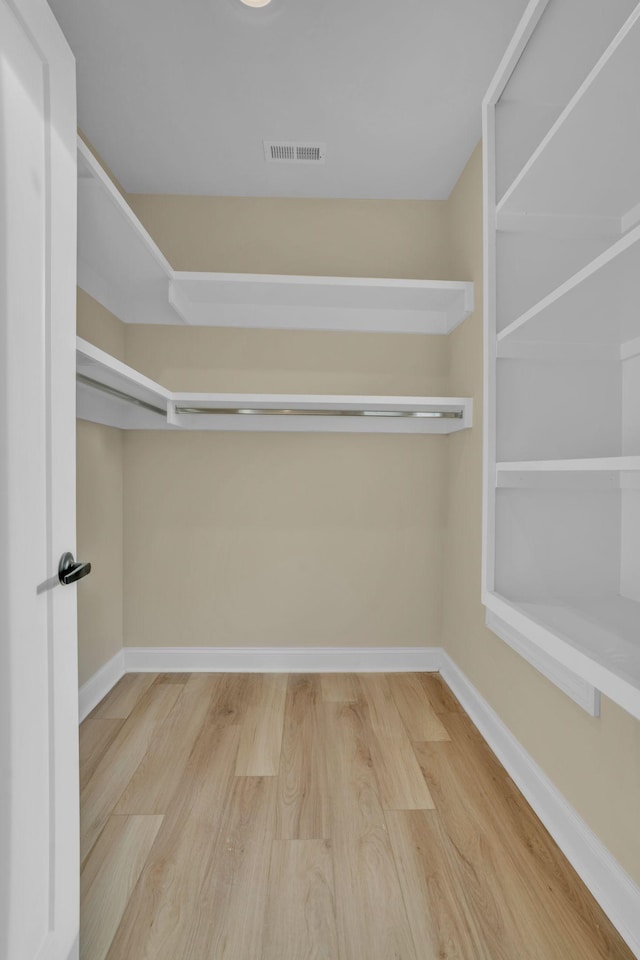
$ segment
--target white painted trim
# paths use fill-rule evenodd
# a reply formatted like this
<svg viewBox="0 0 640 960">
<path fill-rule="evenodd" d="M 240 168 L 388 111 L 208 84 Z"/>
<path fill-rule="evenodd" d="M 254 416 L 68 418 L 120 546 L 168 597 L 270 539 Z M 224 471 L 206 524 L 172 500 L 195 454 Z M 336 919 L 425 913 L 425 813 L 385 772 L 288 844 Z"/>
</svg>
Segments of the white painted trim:
<svg viewBox="0 0 640 960">
<path fill-rule="evenodd" d="M 124 647 L 124 666 L 126 672 L 275 672 L 300 673 L 333 672 L 399 672 L 410 671 L 438 672 L 443 650 L 439 647 L 290 647 Z"/>
<path fill-rule="evenodd" d="M 79 722 L 83 721 L 94 708 L 110 691 L 126 672 L 124 651 L 120 650 L 106 663 L 84 684 L 79 688 Z"/>
<path fill-rule="evenodd" d="M 578 814 L 446 652 L 442 651 L 440 672 L 443 678 L 553 838 L 635 955 L 640 957 L 640 889 Z"/>
</svg>

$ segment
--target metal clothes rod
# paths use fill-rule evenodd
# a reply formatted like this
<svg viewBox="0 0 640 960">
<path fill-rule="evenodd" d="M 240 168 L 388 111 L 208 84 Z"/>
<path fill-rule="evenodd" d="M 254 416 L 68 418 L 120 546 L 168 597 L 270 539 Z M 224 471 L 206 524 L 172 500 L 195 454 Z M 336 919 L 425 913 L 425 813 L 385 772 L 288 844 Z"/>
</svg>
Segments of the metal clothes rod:
<svg viewBox="0 0 640 960">
<path fill-rule="evenodd" d="M 175 414 L 222 415 L 296 416 L 337 417 L 385 417 L 402 418 L 463 419 L 463 410 L 447 411 L 387 411 L 379 410 L 301 409 L 229 408 L 188 407 L 176 406 Z"/>
<path fill-rule="evenodd" d="M 132 396 L 124 392 L 95 380 L 77 372 L 76 378 L 77 382 L 98 390 L 122 400 L 136 405 L 166 418 L 167 411 L 148 402 Z"/>
</svg>

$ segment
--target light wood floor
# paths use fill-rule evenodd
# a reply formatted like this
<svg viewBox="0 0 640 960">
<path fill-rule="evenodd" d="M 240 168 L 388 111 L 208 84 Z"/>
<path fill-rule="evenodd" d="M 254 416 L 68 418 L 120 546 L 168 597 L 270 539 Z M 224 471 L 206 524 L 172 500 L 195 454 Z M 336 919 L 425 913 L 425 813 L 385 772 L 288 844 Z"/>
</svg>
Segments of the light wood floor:
<svg viewBox="0 0 640 960">
<path fill-rule="evenodd" d="M 144 675 L 126 675 L 81 726 L 82 959 L 89 960 L 582 960 L 632 956 L 438 675 Z"/>
</svg>

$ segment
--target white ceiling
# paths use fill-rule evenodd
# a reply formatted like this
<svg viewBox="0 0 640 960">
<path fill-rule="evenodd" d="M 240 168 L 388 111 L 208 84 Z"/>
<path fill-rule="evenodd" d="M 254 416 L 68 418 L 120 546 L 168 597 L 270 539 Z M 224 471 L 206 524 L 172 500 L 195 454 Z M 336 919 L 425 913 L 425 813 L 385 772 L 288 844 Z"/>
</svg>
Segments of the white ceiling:
<svg viewBox="0 0 640 960">
<path fill-rule="evenodd" d="M 128 191 L 243 196 L 371 198 L 447 198 L 480 136 L 482 97 L 526 5 L 526 0 L 273 0 L 269 7 L 252 11 L 237 0 L 49 0 L 77 58 L 79 125 Z M 322 166 L 265 163 L 262 140 L 326 141 L 328 158 Z"/>
</svg>

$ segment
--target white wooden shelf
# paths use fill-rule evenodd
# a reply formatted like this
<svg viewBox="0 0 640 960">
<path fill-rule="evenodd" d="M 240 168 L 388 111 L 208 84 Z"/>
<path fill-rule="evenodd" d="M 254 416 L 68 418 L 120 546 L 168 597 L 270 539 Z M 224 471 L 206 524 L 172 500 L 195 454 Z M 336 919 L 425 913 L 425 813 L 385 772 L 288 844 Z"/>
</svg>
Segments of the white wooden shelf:
<svg viewBox="0 0 640 960">
<path fill-rule="evenodd" d="M 638 628 L 640 621 L 640 603 L 616 594 L 590 598 L 541 599 L 512 599 L 491 592 L 486 598 L 486 607 L 560 663 L 586 680 L 640 720 L 640 638 Z"/>
<path fill-rule="evenodd" d="M 170 287 L 170 301 L 175 311 L 188 324 L 239 327 L 426 334 L 448 334 L 473 311 L 473 284 L 467 282 L 387 279 L 174 272 Z"/>
<path fill-rule="evenodd" d="M 498 354 L 507 341 L 520 340 L 524 341 L 614 344 L 621 346 L 640 337 L 640 311 L 637 307 L 640 297 L 640 226 L 637 226 L 531 308 L 510 323 L 497 334 Z"/>
<path fill-rule="evenodd" d="M 637 110 L 637 91 L 640 80 L 640 9 L 636 8 L 540 144 L 527 161 L 496 207 L 497 226 L 513 229 L 515 217 L 522 228 L 527 218 L 532 223 L 539 217 L 544 230 L 546 217 L 575 218 L 591 231 L 595 219 L 597 228 L 606 233 L 614 232 L 623 233 L 637 222 L 640 215 L 640 185 L 637 174 L 640 164 L 640 127 L 632 120 Z"/>
<path fill-rule="evenodd" d="M 595 458 L 498 462 L 496 466 L 496 488 L 526 488 L 542 490 L 565 489 L 577 492 L 588 490 L 640 490 L 640 456 L 620 456 Z"/>
<path fill-rule="evenodd" d="M 249 274 L 193 273 L 174 270 L 85 144 L 78 139 L 78 285 L 126 323 L 189 324 L 228 327 L 431 334 L 447 334 L 473 312 L 473 282 L 400 279 L 286 276 Z"/>
<path fill-rule="evenodd" d="M 440 397 L 420 397 L 247 394 L 171 392 L 83 339 L 77 337 L 78 417 L 123 429 L 176 429 L 234 431 L 384 433 L 415 434 L 448 434 L 472 426 L 472 398 Z"/>
<path fill-rule="evenodd" d="M 598 472 L 621 471 L 640 471 L 640 456 L 622 456 L 618 457 L 589 458 L 560 460 L 546 460 L 499 462 L 495 465 L 498 473 L 515 472 Z"/>
</svg>

